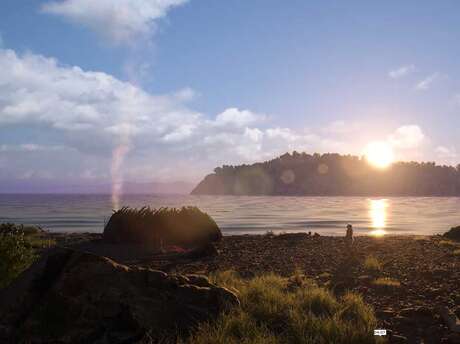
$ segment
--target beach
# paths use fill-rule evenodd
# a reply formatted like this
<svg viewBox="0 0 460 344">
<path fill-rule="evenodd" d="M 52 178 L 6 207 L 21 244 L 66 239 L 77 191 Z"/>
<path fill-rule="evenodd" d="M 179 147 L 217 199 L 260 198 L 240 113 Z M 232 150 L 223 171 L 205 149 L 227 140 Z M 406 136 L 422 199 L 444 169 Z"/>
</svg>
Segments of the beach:
<svg viewBox="0 0 460 344">
<path fill-rule="evenodd" d="M 441 236 L 385 236 L 381 237 L 361 236 L 356 237 L 352 248 L 347 246 L 343 237 L 316 236 L 304 234 L 280 234 L 225 236 L 216 246 L 218 254 L 210 257 L 190 258 L 180 253 L 157 253 L 129 246 L 123 248 L 102 244 L 100 234 L 67 234 L 47 233 L 57 244 L 103 254 L 129 266 L 140 266 L 172 273 L 209 275 L 217 272 L 233 270 L 245 279 L 267 273 L 273 273 L 287 277 L 299 275 L 312 280 L 340 296 L 346 291 L 360 292 L 366 302 L 373 306 L 381 328 L 392 332 L 395 341 L 419 343 L 423 338 L 425 343 L 455 342 L 460 339 L 458 334 L 449 329 L 442 315 L 445 306 L 460 317 L 460 245 Z"/>
</svg>

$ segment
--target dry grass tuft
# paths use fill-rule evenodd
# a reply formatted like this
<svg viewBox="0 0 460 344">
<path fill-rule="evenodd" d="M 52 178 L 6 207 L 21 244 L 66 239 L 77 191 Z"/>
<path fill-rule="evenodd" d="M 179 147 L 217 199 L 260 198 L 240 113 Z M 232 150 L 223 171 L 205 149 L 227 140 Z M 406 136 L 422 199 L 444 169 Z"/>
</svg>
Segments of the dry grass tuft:
<svg viewBox="0 0 460 344">
<path fill-rule="evenodd" d="M 377 273 L 381 271 L 382 269 L 382 265 L 378 259 L 376 257 L 372 256 L 368 256 L 365 260 L 363 266 L 365 270 L 369 273 Z"/>
<path fill-rule="evenodd" d="M 401 285 L 399 281 L 398 280 L 387 277 L 380 277 L 382 278 L 378 278 L 372 282 L 373 285 L 379 287 L 383 288 L 392 289 L 399 288 Z"/>
<path fill-rule="evenodd" d="M 350 293 L 337 300 L 329 291 L 318 287 L 311 282 L 297 288 L 290 288 L 290 280 L 298 277 L 288 279 L 272 274 L 262 275 L 249 280 L 243 280 L 235 272 L 220 272 L 211 276 L 211 280 L 215 283 L 236 291 L 241 301 L 241 308 L 222 315 L 214 322 L 201 325 L 197 330 L 186 342 L 198 344 L 244 343 L 248 344 L 269 343 L 375 343 L 373 332 L 376 325 L 376 320 L 372 308 L 364 303 L 360 295 Z"/>
</svg>

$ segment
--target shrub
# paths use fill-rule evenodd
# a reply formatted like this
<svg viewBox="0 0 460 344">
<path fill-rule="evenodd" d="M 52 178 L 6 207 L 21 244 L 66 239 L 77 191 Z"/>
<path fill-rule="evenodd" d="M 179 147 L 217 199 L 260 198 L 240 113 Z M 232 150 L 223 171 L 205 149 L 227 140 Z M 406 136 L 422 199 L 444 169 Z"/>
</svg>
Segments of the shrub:
<svg viewBox="0 0 460 344">
<path fill-rule="evenodd" d="M 330 292 L 315 285 L 311 282 L 301 287 L 294 289 L 289 288 L 289 280 L 272 274 L 262 275 L 249 280 L 240 279 L 234 272 L 222 272 L 211 276 L 211 280 L 215 283 L 237 291 L 241 304 L 241 308 L 222 315 L 213 323 L 202 324 L 187 342 L 192 343 L 245 343 L 249 344 L 262 343 L 375 343 L 373 332 L 376 325 L 376 321 L 372 308 L 364 303 L 359 295 L 350 293 L 337 300 Z"/>
<path fill-rule="evenodd" d="M 0 234 L 0 288 L 5 287 L 33 262 L 35 258 L 34 250 L 24 237 L 24 233 L 14 232 L 6 232 Z"/>
<path fill-rule="evenodd" d="M 447 232 L 442 235 L 445 237 L 453 240 L 460 241 L 460 226 L 459 226 L 451 228 L 448 232 Z"/>
<path fill-rule="evenodd" d="M 12 223 L 3 223 L 1 224 L 0 225 L 0 234 L 9 234 L 11 233 L 16 234 L 21 233 L 27 236 L 30 235 L 35 235 L 43 232 L 43 231 L 40 227 L 36 226 L 28 225 L 19 225 Z"/>
<path fill-rule="evenodd" d="M 376 273 L 382 270 L 382 266 L 380 262 L 376 257 L 372 256 L 368 256 L 365 260 L 363 265 L 365 270 L 370 273 Z"/>
<path fill-rule="evenodd" d="M 113 213 L 104 230 L 104 241 L 115 243 L 128 243 L 143 244 L 158 247 L 163 243 L 173 245 L 192 246 L 201 245 L 206 243 L 220 240 L 222 236 L 221 232 L 214 220 L 207 214 L 203 212 L 196 207 L 168 208 L 153 209 L 146 207 L 139 209 L 125 207 Z"/>
</svg>

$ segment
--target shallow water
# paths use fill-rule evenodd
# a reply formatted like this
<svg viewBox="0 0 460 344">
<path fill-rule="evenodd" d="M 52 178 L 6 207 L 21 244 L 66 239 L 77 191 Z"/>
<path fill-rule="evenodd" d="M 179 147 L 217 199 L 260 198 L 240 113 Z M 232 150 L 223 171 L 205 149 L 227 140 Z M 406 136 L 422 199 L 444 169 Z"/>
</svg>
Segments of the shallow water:
<svg viewBox="0 0 460 344">
<path fill-rule="evenodd" d="M 356 234 L 430 234 L 444 232 L 453 226 L 460 225 L 460 198 L 405 197 L 383 198 L 353 197 L 285 197 L 207 196 L 194 196 L 126 195 L 122 201 L 123 205 L 138 207 L 146 205 L 153 207 L 169 206 L 196 205 L 208 213 L 214 218 L 225 234 L 264 233 L 268 230 L 278 231 L 310 231 L 328 235 L 344 235 L 346 223 L 352 223 Z M 11 222 L 27 224 L 37 224 L 51 231 L 74 232 L 78 231 L 101 232 L 112 211 L 110 195 L 0 195 L 0 222 Z"/>
</svg>

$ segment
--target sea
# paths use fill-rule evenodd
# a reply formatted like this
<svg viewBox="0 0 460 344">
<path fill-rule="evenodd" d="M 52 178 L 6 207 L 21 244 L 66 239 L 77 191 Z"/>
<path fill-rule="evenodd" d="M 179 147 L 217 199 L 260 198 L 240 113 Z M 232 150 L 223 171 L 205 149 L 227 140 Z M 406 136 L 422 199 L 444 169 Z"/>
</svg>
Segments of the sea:
<svg viewBox="0 0 460 344">
<path fill-rule="evenodd" d="M 369 234 L 378 236 L 397 234 L 426 235 L 442 233 L 454 226 L 460 225 L 460 197 L 391 197 L 387 198 L 371 197 L 293 197 L 271 196 L 203 196 L 179 195 L 124 195 L 120 202 L 122 206 L 138 207 L 149 206 L 153 208 L 195 205 L 213 217 L 225 235 L 250 234 L 263 234 L 271 231 L 275 233 L 287 232 L 316 232 L 322 235 L 343 235 L 347 224 L 352 224 L 356 235 Z M 110 195 L 16 194 L 0 194 L 0 223 L 5 222 L 39 225 L 44 229 L 54 232 L 92 232 L 101 233 L 114 210 Z"/>
</svg>

